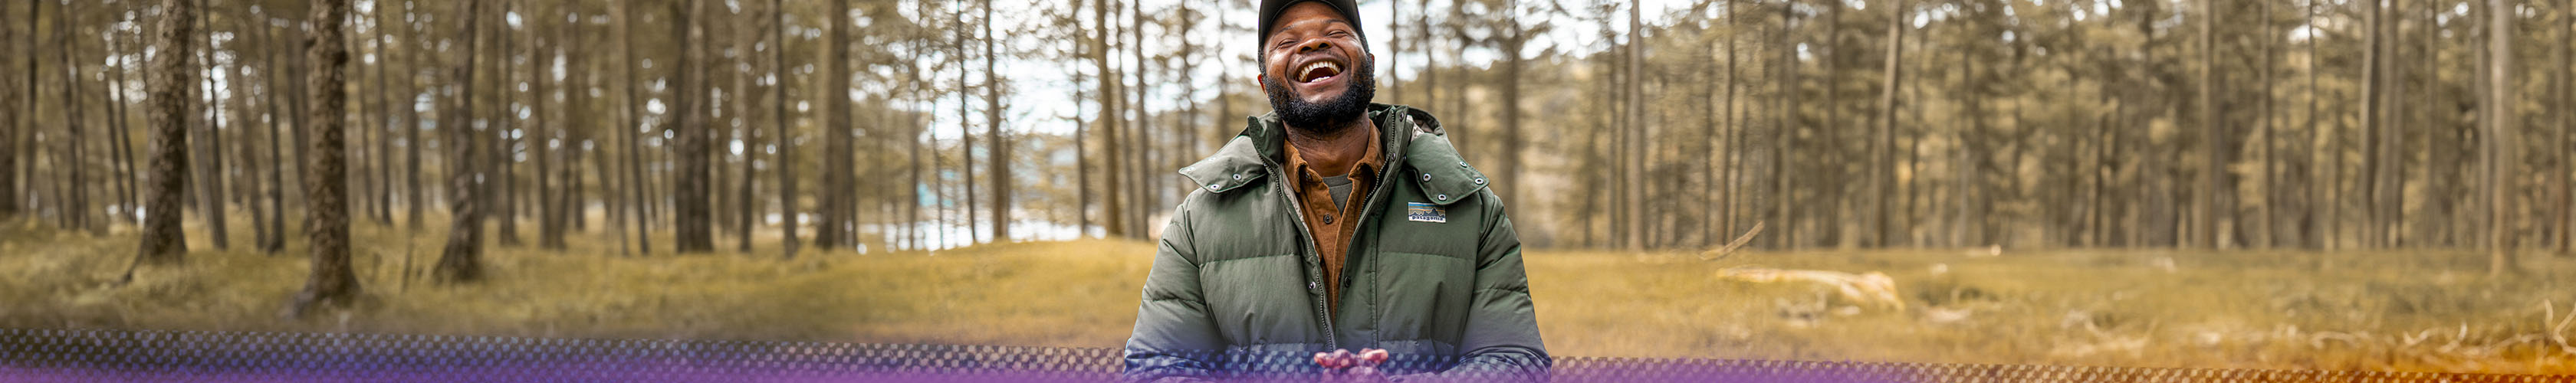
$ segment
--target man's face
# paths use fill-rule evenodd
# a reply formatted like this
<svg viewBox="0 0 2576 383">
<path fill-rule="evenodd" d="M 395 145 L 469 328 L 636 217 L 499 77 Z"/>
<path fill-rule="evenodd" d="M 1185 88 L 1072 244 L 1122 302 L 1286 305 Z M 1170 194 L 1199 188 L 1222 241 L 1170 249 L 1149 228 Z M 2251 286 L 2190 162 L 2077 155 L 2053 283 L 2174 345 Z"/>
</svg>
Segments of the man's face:
<svg viewBox="0 0 2576 383">
<path fill-rule="evenodd" d="M 1324 3 L 1308 2 L 1293 5 L 1282 12 L 1262 48 L 1264 69 L 1259 80 L 1282 119 L 1291 126 L 1328 132 L 1342 128 L 1354 119 L 1364 117 L 1368 104 L 1373 97 L 1373 57 L 1363 50 L 1357 29 Z"/>
</svg>

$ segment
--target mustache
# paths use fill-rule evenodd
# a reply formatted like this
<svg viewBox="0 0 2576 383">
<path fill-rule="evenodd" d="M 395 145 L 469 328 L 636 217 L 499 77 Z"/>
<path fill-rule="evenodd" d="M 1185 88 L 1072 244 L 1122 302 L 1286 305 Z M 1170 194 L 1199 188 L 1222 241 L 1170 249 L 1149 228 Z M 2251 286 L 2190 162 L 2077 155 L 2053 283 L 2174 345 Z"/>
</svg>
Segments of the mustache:
<svg viewBox="0 0 2576 383">
<path fill-rule="evenodd" d="M 1287 84 L 1282 76 L 1274 75 L 1264 76 L 1262 81 L 1264 90 L 1276 113 L 1286 124 L 1303 129 L 1313 129 L 1328 133 L 1335 132 L 1348 126 L 1351 121 L 1364 117 L 1374 94 L 1374 63 L 1370 60 L 1355 60 L 1352 70 L 1346 72 L 1348 88 L 1342 95 L 1321 103 L 1310 103 L 1305 101 Z"/>
</svg>

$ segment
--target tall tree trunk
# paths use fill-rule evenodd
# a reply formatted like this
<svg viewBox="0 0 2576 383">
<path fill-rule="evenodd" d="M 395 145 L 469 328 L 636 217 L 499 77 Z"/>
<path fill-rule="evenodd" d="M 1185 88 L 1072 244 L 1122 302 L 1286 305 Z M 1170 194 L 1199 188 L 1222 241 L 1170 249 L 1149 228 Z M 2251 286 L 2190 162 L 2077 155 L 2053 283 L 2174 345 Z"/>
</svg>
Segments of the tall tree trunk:
<svg viewBox="0 0 2576 383">
<path fill-rule="evenodd" d="M 1524 138 L 1519 104 L 1523 96 L 1522 84 L 1527 61 L 1521 52 L 1531 37 L 1515 17 L 1507 17 L 1503 27 L 1508 29 L 1509 35 L 1499 36 L 1498 47 L 1501 55 L 1500 70 L 1501 121 L 1497 173 L 1488 176 L 1492 182 L 1488 184 L 1505 201 L 1504 206 L 1509 206 L 1521 196 L 1518 186 L 1524 183 Z M 1631 1 L 1630 47 L 1643 46 L 1638 41 L 1635 2 Z M 1642 245 L 1642 233 L 1632 230 L 1630 234 L 1637 234 L 1630 244 L 1633 249 Z M 1509 13 L 1517 11 L 1517 1 L 1509 1 L 1502 11 Z"/>
<path fill-rule="evenodd" d="M 2512 195 L 2503 175 L 2512 173 L 2518 160 L 2511 152 L 2512 147 L 2505 143 L 2512 142 L 2519 121 L 2516 111 L 2519 100 L 2513 80 L 2513 33 L 2515 25 L 2513 0 L 2487 0 L 2488 56 L 2488 100 L 2487 131 L 2483 134 L 2485 171 L 2483 184 L 2487 191 L 2485 198 L 2487 210 L 2484 247 L 2490 254 L 2490 276 L 2499 276 L 2520 271 L 2514 259 L 2508 235 L 2511 231 L 2507 199 Z"/>
<path fill-rule="evenodd" d="M 1104 181 L 1103 212 L 1105 232 L 1108 237 L 1125 238 L 1129 236 L 1122 184 L 1125 179 L 1123 161 L 1119 159 L 1122 152 L 1120 141 L 1124 98 L 1119 86 L 1122 76 L 1112 71 L 1108 15 L 1109 9 L 1116 7 L 1111 0 L 1100 0 L 1094 10 L 1095 31 L 1093 60 L 1096 65 L 1103 108 L 1099 114 L 1103 129 L 1102 133 L 1103 153 L 1109 156 L 1107 160 L 1107 177 Z"/>
<path fill-rule="evenodd" d="M 967 98 L 971 92 L 967 85 L 968 73 L 963 67 L 968 63 L 964 57 L 969 51 L 964 42 L 972 34 L 964 28 L 965 17 L 964 6 L 961 1 L 953 16 L 958 31 L 953 35 L 952 56 L 959 68 L 956 88 L 960 141 L 958 149 L 961 164 L 959 168 L 961 173 L 960 184 L 964 191 L 965 209 L 959 212 L 965 219 L 966 234 L 964 243 L 970 245 L 977 243 L 976 213 L 978 201 L 975 185 L 975 162 L 972 150 L 974 143 L 972 126 L 968 123 Z"/>
<path fill-rule="evenodd" d="M 67 190 L 54 202 L 60 206 L 57 210 L 66 228 L 90 228 L 87 222 L 88 213 L 86 171 L 88 167 L 82 160 L 85 156 L 85 126 L 86 114 L 82 102 L 79 65 L 72 58 L 79 49 L 69 37 L 76 32 L 70 16 L 73 2 L 55 6 L 55 25 L 54 30 L 56 55 L 63 73 L 60 83 L 62 96 L 58 106 L 68 109 L 64 115 L 64 136 L 67 140 L 57 152 L 63 158 L 55 163 L 56 173 L 61 174 Z"/>
<path fill-rule="evenodd" d="M 2279 215 L 2282 205 L 2287 203 L 2280 193 L 2278 152 L 2274 142 L 2278 130 L 2274 122 L 2274 101 L 2273 86 L 2275 37 L 2270 27 L 2273 17 L 2273 2 L 2262 2 L 2261 7 L 2262 23 L 2258 25 L 2261 49 L 2260 67 L 2258 73 L 2261 99 L 2258 105 L 2259 130 L 2262 136 L 2259 146 L 2263 158 L 2262 177 L 2263 209 L 2260 215 L 2260 225 L 2255 225 L 2258 236 L 2253 243 L 2256 247 L 2268 248 L 2277 246 Z"/>
<path fill-rule="evenodd" d="M 306 76 L 289 75 L 282 78 L 291 82 L 281 89 L 291 95 L 286 105 L 292 107 L 292 111 L 288 116 L 292 121 L 292 127 L 288 132 L 292 143 L 286 147 L 291 151 L 296 178 L 301 182 L 305 174 L 311 174 L 307 153 L 310 140 L 307 131 L 312 122 L 307 117 L 310 111 L 309 102 L 310 95 L 303 94 L 307 82 Z M 293 73 L 308 73 L 310 68 L 304 67 L 309 64 L 303 61 L 305 55 L 293 54 L 286 54 L 282 60 Z M 297 29 L 290 29 L 290 41 L 305 41 L 307 32 Z M 297 23 L 301 26 L 309 28 L 309 23 Z M 276 232 L 283 236 L 284 229 Z M 308 214 L 305 219 L 311 219 Z"/>
<path fill-rule="evenodd" d="M 1072 143 L 1074 147 L 1076 164 L 1073 170 L 1077 179 L 1075 213 L 1077 220 L 1075 238 L 1088 238 L 1092 222 L 1089 209 L 1092 204 L 1090 152 L 1090 128 L 1106 121 L 1107 117 L 1104 112 L 1097 120 L 1087 123 L 1078 118 L 1073 119 L 1076 125 Z M 1106 106 L 1106 98 L 1086 96 L 1089 92 L 1077 83 L 1072 86 L 1076 105 L 1088 99 L 1098 106 Z M 1069 18 L 1076 28 L 1076 39 L 1083 38 L 1079 34 L 1082 29 L 1079 12 L 1083 7 L 1082 0 L 1074 0 Z M 1096 54 L 1090 41 L 1078 41 L 1075 45 L 1075 56 L 1090 59 Z M 1221 90 L 1217 99 L 1221 107 L 1227 110 L 1219 115 L 1231 118 L 1230 104 L 1225 101 L 1225 92 Z M 1094 79 L 1105 85 L 1107 71 L 1095 72 Z M 1232 78 L 1231 72 L 1221 69 L 1227 78 Z M 1231 89 L 1221 81 L 1219 89 Z M 1093 30 L 1104 29 L 1104 26 L 1092 25 Z M 1109 0 L 1096 0 L 1104 3 Z"/>
<path fill-rule="evenodd" d="M 236 113 L 227 132 L 237 145 L 231 152 L 234 156 L 235 165 L 221 170 L 232 178 L 232 196 L 250 212 L 253 219 L 254 249 L 272 255 L 282 252 L 284 232 L 270 232 L 269 210 L 261 196 L 264 174 L 273 172 L 258 164 L 259 143 L 256 126 L 260 120 L 274 120 L 272 113 L 253 116 L 254 110 L 248 103 L 249 84 L 232 83 L 227 91 L 232 96 L 224 99 Z M 249 78 L 246 60 L 234 60 L 216 70 L 228 78 L 239 79 Z M 282 50 L 271 44 L 263 44 L 263 55 L 275 56 Z M 270 156 L 271 166 L 283 162 L 282 158 Z M 263 29 L 264 25 L 248 25 L 244 27 Z M 274 92 L 275 88 L 263 88 L 262 92 Z M 264 20 L 267 15 L 256 15 Z M 281 251 L 271 251 L 272 247 Z"/>
<path fill-rule="evenodd" d="M 752 251 L 755 217 L 760 215 L 755 190 L 756 173 L 754 157 L 764 147 L 757 139 L 756 123 L 753 117 L 758 104 L 752 101 L 755 96 L 751 87 L 755 77 L 751 69 L 759 60 L 753 52 L 759 41 L 764 40 L 765 34 L 742 26 L 754 24 L 736 21 L 737 28 L 731 29 L 732 36 L 738 39 L 734 48 L 740 50 L 737 69 L 733 71 L 735 82 L 733 89 L 727 92 L 727 99 L 733 101 L 738 112 L 735 117 L 740 123 L 736 131 L 743 143 L 740 157 L 739 188 L 734 194 L 737 204 L 735 211 L 735 229 L 739 241 L 736 251 L 748 254 Z M 743 17 L 754 20 L 763 19 L 757 14 L 747 9 L 741 12 Z M 774 52 L 779 48 L 771 47 Z"/>
<path fill-rule="evenodd" d="M 2375 1 L 2365 1 L 2365 52 L 2363 61 L 2362 130 L 2366 137 L 2363 176 L 2365 180 L 2366 200 L 2370 201 L 2362 235 L 2358 239 L 2367 247 L 2385 246 L 2380 239 L 2385 227 L 2381 213 L 2386 210 L 2376 207 L 2383 203 L 2379 186 L 2381 159 L 2379 141 L 2382 136 L 2380 127 L 2382 80 L 2381 51 L 2384 44 L 2381 31 L 2383 27 L 2382 7 Z"/>
<path fill-rule="evenodd" d="M 1002 129 L 1002 101 L 996 74 L 998 56 L 995 47 L 993 29 L 994 20 L 992 0 L 984 0 L 983 8 L 985 71 L 985 109 L 990 170 L 987 177 L 991 179 L 994 199 L 990 214 L 993 228 L 993 243 L 1011 243 L 1011 234 L 1009 229 L 1011 201 L 1010 142 Z"/>
<path fill-rule="evenodd" d="M 151 178 L 145 190 L 148 203 L 138 250 L 138 259 L 151 263 L 175 263 L 182 260 L 187 247 L 181 228 L 182 201 L 189 185 L 189 175 L 184 169 L 189 166 L 188 128 L 189 113 L 186 88 L 197 82 L 197 71 L 187 53 L 153 55 L 149 73 L 155 79 L 146 83 L 150 90 L 148 118 L 152 130 Z M 159 52 L 190 52 L 195 50 L 191 36 L 198 34 L 196 20 L 198 11 L 196 0 L 161 0 L 157 43 Z M 13 167 L 0 163 L 0 171 L 7 171 Z"/>
<path fill-rule="evenodd" d="M 2199 174 L 2199 191 L 2194 199 L 2193 246 L 2214 249 L 2223 247 L 2219 242 L 2220 206 L 2223 178 L 2225 152 L 2228 148 L 2222 135 L 2223 129 L 2219 126 L 2221 114 L 2216 98 L 2215 82 L 2217 77 L 2215 36 L 2214 25 L 2217 21 L 2217 11 L 2212 0 L 2200 0 L 2195 7 L 2200 13 L 2199 31 L 2201 54 L 2198 59 L 2201 70 L 2197 82 L 2196 108 L 2201 128 L 2202 170 Z"/>
<path fill-rule="evenodd" d="M 678 167 L 672 190 L 675 206 L 675 250 L 680 253 L 714 251 L 709 178 L 711 171 L 710 128 L 706 126 L 704 109 L 707 86 L 704 76 L 694 70 L 704 65 L 703 18 L 692 15 L 703 10 L 703 0 L 688 0 L 676 13 L 682 58 L 675 69 L 679 76 L 676 115 L 671 121 L 677 125 L 674 137 Z"/>
<path fill-rule="evenodd" d="M 1725 52 L 1724 86 L 1725 97 L 1721 100 L 1725 127 L 1722 132 L 1725 148 L 1718 165 L 1722 170 L 1716 189 L 1722 201 L 1714 215 L 1719 221 L 1717 230 L 1710 239 L 1710 246 L 1722 244 L 1738 230 L 1743 177 L 1747 168 L 1746 126 L 1736 110 L 1738 85 L 1740 81 L 1738 39 L 1743 30 L 1736 0 L 1725 0 L 1722 14 L 1726 15 Z"/>
<path fill-rule="evenodd" d="M 850 153 L 855 145 L 849 134 L 853 124 L 849 97 L 831 89 L 840 89 L 850 86 L 851 78 L 847 68 L 849 62 L 847 0 L 833 0 L 827 44 L 827 59 L 824 66 L 828 77 L 824 100 L 827 105 L 828 120 L 823 126 L 827 147 L 825 151 L 823 199 L 814 241 L 816 247 L 827 250 L 852 244 L 846 234 L 850 204 L 846 189 L 850 184 Z"/>
<path fill-rule="evenodd" d="M 316 303 L 344 305 L 361 290 L 352 266 L 350 252 L 344 136 L 346 90 L 343 85 L 348 58 L 343 31 L 349 11 L 349 0 L 319 0 L 313 4 L 311 20 L 314 31 L 311 44 L 307 44 L 308 61 L 319 65 L 309 72 L 307 93 L 319 99 L 308 120 L 314 122 L 312 147 L 315 163 L 310 174 L 304 177 L 310 220 L 305 227 L 312 263 L 305 289 L 296 296 L 295 312 Z"/>
<path fill-rule="evenodd" d="M 135 168 L 127 105 L 128 101 L 125 97 L 127 86 L 125 56 L 138 56 L 124 53 L 123 34 L 119 32 L 110 39 L 110 51 L 114 58 L 114 64 L 108 66 L 111 85 L 107 93 L 113 124 L 111 131 L 114 161 L 119 173 L 117 181 L 119 204 L 117 212 L 122 221 L 140 226 L 139 206 L 136 194 L 139 175 Z M 0 138 L 0 157 L 9 156 L 5 138 Z M 6 100 L 6 96 L 0 96 L 0 109 L 13 105 Z M 0 127 L 10 126 L 10 121 L 0 121 Z M 142 25 L 139 20 L 125 19 L 135 25 Z M 0 32 L 0 41 L 6 41 L 5 32 Z M 4 182 L 0 182 L 0 190 L 8 187 Z M 5 137 L 6 130 L 0 130 L 0 137 Z M 5 219 L 7 214 L 0 214 L 0 219 Z M 136 40 L 142 39 L 138 30 Z M 0 179 L 5 179 L 6 174 L 0 174 Z"/>
<path fill-rule="evenodd" d="M 462 23 L 460 44 L 465 50 L 454 79 L 460 88 L 446 118 L 441 123 L 446 131 L 449 154 L 449 175 L 451 226 L 447 242 L 432 274 L 442 282 L 470 282 L 480 280 L 484 271 L 481 263 L 482 239 L 482 196 L 476 183 L 477 138 L 470 121 L 473 117 L 473 94 L 476 57 L 479 50 L 478 28 L 483 0 L 467 0 L 466 10 L 459 17 Z"/>
<path fill-rule="evenodd" d="M 1893 242 L 1892 201 L 1896 197 L 1894 192 L 1896 181 L 1894 156 L 1894 128 L 1898 106 L 1897 94 L 1901 85 L 1901 63 L 1903 51 L 1902 45 L 1908 12 L 1905 0 L 1893 0 L 1890 9 L 1892 14 L 1887 33 L 1887 56 L 1884 61 L 1882 93 L 1880 103 L 1880 127 L 1878 144 L 1875 152 L 1879 173 L 1877 177 L 1877 196 L 1873 200 L 1877 226 L 1871 235 L 1877 239 L 1872 243 L 1878 246 L 1888 246 Z"/>
<path fill-rule="evenodd" d="M 618 66 L 624 79 L 624 97 L 621 101 L 625 110 L 625 121 L 617 128 L 624 140 L 625 174 L 623 178 L 626 210 L 621 219 L 621 226 L 632 231 L 638 254 L 651 254 L 651 248 L 645 208 L 650 203 L 643 193 L 647 187 L 643 181 L 641 149 L 638 129 L 641 125 L 643 100 L 639 88 L 642 82 L 635 67 L 639 62 L 635 59 L 634 30 L 635 18 L 632 5 L 614 4 L 619 14 L 617 27 L 621 58 Z"/>
<path fill-rule="evenodd" d="M 194 128 L 194 140 L 198 179 L 196 184 L 199 194 L 196 202 L 206 226 L 208 238 L 216 250 L 229 249 L 228 220 L 224 217 L 227 209 L 223 191 L 224 184 L 222 159 L 223 150 L 218 127 L 222 119 L 223 110 L 218 100 L 211 99 L 214 88 L 211 74 L 195 83 L 190 99 L 197 101 L 205 114 L 198 114 L 198 122 Z M 195 54 L 201 70 L 210 72 L 219 70 L 211 56 L 215 49 L 210 36 L 193 36 L 203 48 L 193 51 L 176 51 L 185 54 Z M 196 18 L 197 28 L 206 30 L 205 35 L 213 34 L 206 18 Z"/>
<path fill-rule="evenodd" d="M 2558 165 L 2551 182 L 2557 189 L 2557 253 L 2563 256 L 2576 256 L 2576 173 L 2576 153 L 2576 142 L 2570 142 L 2571 131 L 2576 131 L 2576 100 L 2576 62 L 2571 62 L 2571 44 L 2576 44 L 2576 0 L 2569 0 L 2559 5 L 2559 24 L 2549 27 L 2559 32 L 2557 40 L 2550 40 L 2554 59 L 2553 70 L 2557 95 L 2552 101 L 2555 106 L 2546 108 L 2553 110 L 2556 136 L 2549 140 L 2543 148 L 2556 148 Z"/>
<path fill-rule="evenodd" d="M 404 135 L 405 186 L 406 190 L 407 227 L 416 230 L 424 227 L 424 213 L 427 202 L 421 180 L 421 151 L 425 144 L 420 135 L 421 128 L 417 104 L 418 100 L 417 81 L 418 69 L 416 56 L 420 55 L 418 38 L 422 35 L 410 12 L 413 2 L 405 1 L 403 20 L 409 37 L 413 37 L 404 44 L 413 51 L 403 54 L 403 76 L 400 82 L 403 98 L 403 124 L 399 127 Z"/>
<path fill-rule="evenodd" d="M 267 139 L 270 143 L 268 155 L 271 161 L 268 171 L 270 184 L 277 186 L 270 189 L 268 195 L 272 207 L 278 207 L 277 211 L 282 213 L 284 189 L 282 160 L 281 141 L 283 136 L 279 134 L 278 121 L 286 119 L 279 115 L 277 105 L 282 103 L 278 90 L 285 89 L 280 78 L 286 74 L 278 67 L 284 62 L 279 52 L 283 44 L 271 38 L 268 25 L 264 22 L 254 27 L 259 30 L 260 38 L 269 48 L 263 75 L 268 80 L 262 93 L 267 97 L 262 103 L 270 117 L 267 122 Z M 277 233 L 273 241 L 263 237 L 258 246 L 262 251 L 274 254 L 285 251 L 283 219 L 269 222 L 270 227 L 264 231 Z M 307 176 L 297 178 L 303 181 Z M 309 194 L 307 204 L 311 203 Z"/>
<path fill-rule="evenodd" d="M 1771 190 L 1765 201 L 1772 207 L 1769 222 L 1775 222 L 1778 234 L 1769 238 L 1774 249 L 1794 249 L 1798 246 L 1795 240 L 1793 198 L 1792 191 L 1796 182 L 1795 174 L 1788 169 L 1790 145 L 1797 135 L 1797 96 L 1800 91 L 1798 84 L 1798 60 L 1795 54 L 1794 31 L 1796 16 L 1793 5 L 1784 4 L 1781 8 L 1780 42 L 1776 48 L 1779 55 L 1778 62 L 1774 65 L 1779 74 L 1776 82 L 1778 106 L 1773 115 L 1774 122 L 1770 139 L 1773 146 L 1770 155 Z"/>
<path fill-rule="evenodd" d="M 518 92 L 519 81 L 512 57 L 519 53 L 514 47 L 516 40 L 510 33 L 508 23 L 495 23 L 491 32 L 498 45 L 493 65 L 500 78 L 498 89 L 500 96 L 496 111 L 500 114 L 489 134 L 493 143 L 486 166 L 485 190 L 491 198 L 493 212 L 489 217 L 496 219 L 495 232 L 500 246 L 515 247 L 524 245 L 518 229 L 519 215 L 519 201 L 513 167 L 519 140 L 512 133 L 518 130 L 519 103 Z M 500 11 L 506 14 L 521 13 L 519 0 L 504 2 Z"/>
<path fill-rule="evenodd" d="M 32 94 L 36 92 L 34 63 L 34 44 L 30 43 L 21 51 L 30 65 L 24 70 L 27 79 L 24 84 L 7 84 L 10 89 L 0 92 L 0 108 L 6 108 L 7 116 L 0 118 L 0 220 L 15 219 L 23 212 L 19 199 L 24 197 L 18 180 L 19 158 L 23 153 L 18 138 L 21 126 L 18 122 L 21 116 L 30 114 L 37 110 L 32 102 L 25 104 L 16 103 L 16 98 L 25 95 L 32 98 Z M 14 40 L 16 27 L 0 28 L 0 41 Z M 34 26 L 36 21 L 31 17 L 27 25 Z M 31 7 L 41 2 L 30 2 Z M 29 39 L 33 39 L 32 29 Z"/>
<path fill-rule="evenodd" d="M 392 99 L 387 79 L 391 66 L 391 33 L 386 30 L 384 12 L 385 5 L 380 0 L 371 7 L 368 17 L 371 35 L 366 37 L 374 49 L 374 84 L 376 97 L 376 113 L 372 122 L 361 127 L 368 130 L 375 147 L 371 152 L 370 159 L 373 163 L 370 177 L 375 185 L 372 189 L 373 206 L 372 217 L 378 224 L 388 226 L 392 224 L 391 204 L 393 191 L 392 140 L 393 129 L 400 127 L 390 122 L 395 114 L 393 108 L 398 106 Z M 375 122 L 386 124 L 383 128 L 374 127 Z M 410 104 L 404 103 L 398 105 L 407 109 Z"/>
<path fill-rule="evenodd" d="M 1132 0 L 1127 3 L 1131 8 L 1124 15 L 1129 24 L 1125 31 L 1129 46 L 1136 48 L 1127 50 L 1136 64 L 1129 73 L 1135 82 L 1128 101 L 1128 112 L 1132 113 L 1132 129 L 1126 129 L 1122 146 L 1128 150 L 1114 151 L 1126 164 L 1124 179 L 1134 191 L 1121 195 L 1133 209 L 1127 210 L 1128 231 L 1139 239 L 1150 232 L 1147 221 L 1151 208 L 1145 197 L 1155 191 L 1145 185 L 1146 172 L 1144 156 L 1153 149 L 1142 140 L 1153 131 L 1151 105 L 1146 99 L 1152 88 L 1147 76 L 1151 71 L 1142 39 L 1145 18 L 1142 14 L 1142 0 Z M 969 202 L 973 201 L 970 188 Z"/>
<path fill-rule="evenodd" d="M 2342 166 L 2342 162 L 2333 162 L 2329 159 L 2318 159 L 2318 153 L 2335 148 L 2328 144 L 2316 144 L 2316 136 L 2326 136 L 2316 125 L 2316 121 L 2321 121 L 2316 110 L 2316 61 L 2316 36 L 2308 36 L 2308 57 L 2299 61 L 2308 63 L 2308 117 L 2304 122 L 2307 126 L 2300 126 L 2299 144 L 2306 144 L 2306 157 L 2299 157 L 2308 161 L 2308 228 L 2303 236 L 2308 236 L 2308 246 L 2312 249 L 2334 249 L 2334 227 L 2340 224 L 2328 215 L 2342 209 L 2329 194 L 2336 184 L 2343 181 L 2330 176 Z M 2308 4 L 2300 8 L 2300 27 L 2316 32 L 2316 0 L 2308 0 Z"/>
<path fill-rule="evenodd" d="M 773 23 L 771 31 L 772 42 L 771 85 L 776 152 L 773 166 L 779 180 L 779 204 L 781 213 L 783 234 L 783 258 L 793 259 L 801 243 L 798 233 L 799 219 L 795 194 L 797 190 L 792 149 L 796 141 L 788 129 L 786 85 L 784 81 L 786 70 L 785 40 L 784 35 L 783 0 L 772 0 L 771 16 Z M 846 11 L 837 7 L 846 7 L 836 0 L 836 11 Z M 840 43 L 837 37 L 829 43 L 836 45 Z M 841 27 L 835 26 L 836 31 Z"/>
<path fill-rule="evenodd" d="M 1625 201 L 1621 203 L 1626 215 L 1625 247 L 1631 251 L 1643 250 L 1645 244 L 1646 224 L 1644 203 L 1646 199 L 1643 154 L 1647 146 L 1643 134 L 1646 130 L 1643 96 L 1643 51 L 1646 46 L 1642 32 L 1641 1 L 1633 0 L 1628 8 L 1627 72 L 1626 124 L 1617 128 L 1627 133 L 1620 145 L 1624 149 L 1618 150 L 1627 169 Z M 1506 160 L 1517 172 L 1519 151 L 1518 123 L 1516 116 L 1519 78 L 1518 71 L 1523 59 L 1518 51 L 1520 43 L 1529 37 L 1518 26 L 1514 26 L 1513 37 L 1506 38 L 1514 42 L 1507 45 L 1505 91 L 1506 129 L 1503 140 Z M 1512 181 L 1504 181 L 1508 184 L 1518 184 Z"/>
<path fill-rule="evenodd" d="M 533 119 L 528 135 L 538 139 L 530 146 L 537 170 L 533 178 L 537 183 L 537 209 L 539 217 L 539 248 L 558 251 L 566 249 L 564 226 L 567 207 L 563 191 L 565 187 L 558 184 L 576 182 L 575 178 L 559 174 L 558 167 L 570 167 L 563 159 L 564 153 L 574 148 L 562 133 L 566 119 L 548 119 L 548 103 L 555 99 L 548 82 L 558 81 L 552 71 L 559 60 L 555 49 L 561 42 L 554 27 L 541 32 L 536 28 L 529 28 L 532 42 L 529 54 L 535 64 L 531 80 L 532 100 L 530 104 Z"/>
</svg>

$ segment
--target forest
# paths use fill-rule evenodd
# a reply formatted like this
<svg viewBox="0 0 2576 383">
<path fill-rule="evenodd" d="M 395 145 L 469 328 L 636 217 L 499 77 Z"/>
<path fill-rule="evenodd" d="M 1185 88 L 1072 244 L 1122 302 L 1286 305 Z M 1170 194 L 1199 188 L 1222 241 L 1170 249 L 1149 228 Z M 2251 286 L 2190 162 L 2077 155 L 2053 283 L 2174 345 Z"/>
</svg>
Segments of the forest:
<svg viewBox="0 0 2576 383">
<path fill-rule="evenodd" d="M 618 258 L 727 251 L 786 259 L 940 250 L 990 243 L 1097 238 L 1148 240 L 1191 186 L 1171 172 L 1210 153 L 1268 105 L 1253 83 L 1251 1 L 598 0 L 32 0 L 0 8 L 7 72 L 0 92 L 0 219 L 129 240 L 137 267 L 183 263 L 203 249 L 312 253 L 308 300 L 329 300 L 356 290 L 347 261 L 351 226 L 428 236 L 442 242 L 427 273 L 441 282 L 470 283 L 487 275 L 487 248 L 567 251 L 567 238 L 608 243 Z M 2486 253 L 2488 274 L 2518 273 L 2526 256 L 2568 256 L 2576 230 L 2570 191 L 2576 171 L 2576 94 L 2571 94 L 2576 0 L 1672 0 L 1380 0 L 1360 2 L 1386 103 L 1412 105 L 1439 115 L 1466 157 L 1488 171 L 1531 247 L 1641 251 L 1747 246 L 1770 250 L 1899 248 L 2468 249 Z"/>
</svg>

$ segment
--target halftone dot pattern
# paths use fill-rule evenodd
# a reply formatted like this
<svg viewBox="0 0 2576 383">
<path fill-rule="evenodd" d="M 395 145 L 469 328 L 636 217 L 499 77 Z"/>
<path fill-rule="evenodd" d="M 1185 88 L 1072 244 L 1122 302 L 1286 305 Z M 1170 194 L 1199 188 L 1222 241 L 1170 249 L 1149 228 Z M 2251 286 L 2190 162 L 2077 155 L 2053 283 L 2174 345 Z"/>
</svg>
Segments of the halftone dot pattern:
<svg viewBox="0 0 2576 383">
<path fill-rule="evenodd" d="M 1026 382 L 1089 382 L 1118 380 L 1123 354 L 1119 349 L 1002 346 L 616 339 L 571 339 L 488 336 L 73 329 L 0 329 L 0 382 L 342 382 L 830 382 L 859 381 Z M 2576 382 L 2576 376 L 2549 376 L 2391 372 L 2216 369 L 1817 361 L 1556 357 L 1548 374 L 1554 382 L 2409 382 Z M 1308 381 L 1326 380 L 1307 353 L 1226 353 L 1199 355 L 1231 371 L 1219 380 Z M 1439 371 L 1456 360 L 1397 356 L 1380 366 L 1384 372 Z M 1470 373 L 1456 378 L 1483 381 Z"/>
</svg>

